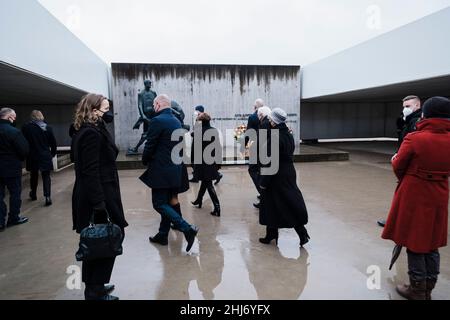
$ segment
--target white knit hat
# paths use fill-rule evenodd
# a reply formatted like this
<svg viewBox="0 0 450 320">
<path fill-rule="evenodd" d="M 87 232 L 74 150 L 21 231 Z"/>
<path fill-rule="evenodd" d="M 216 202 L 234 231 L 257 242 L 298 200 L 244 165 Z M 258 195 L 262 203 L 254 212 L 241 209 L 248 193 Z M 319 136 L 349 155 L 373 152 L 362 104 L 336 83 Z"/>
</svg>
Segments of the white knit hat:
<svg viewBox="0 0 450 320">
<path fill-rule="evenodd" d="M 269 119 L 273 121 L 274 123 L 278 125 L 278 124 L 286 122 L 287 117 L 287 113 L 283 110 L 280 108 L 276 108 L 272 110 L 272 111 L 269 115 Z"/>
</svg>

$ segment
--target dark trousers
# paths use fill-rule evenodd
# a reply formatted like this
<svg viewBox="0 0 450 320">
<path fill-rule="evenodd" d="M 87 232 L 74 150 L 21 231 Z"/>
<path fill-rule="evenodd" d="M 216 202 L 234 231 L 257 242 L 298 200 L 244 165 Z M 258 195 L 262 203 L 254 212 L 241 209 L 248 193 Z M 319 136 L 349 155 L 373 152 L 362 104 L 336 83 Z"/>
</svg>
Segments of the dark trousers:
<svg viewBox="0 0 450 320">
<path fill-rule="evenodd" d="M 218 197 L 215 191 L 215 189 L 211 180 L 203 180 L 202 179 L 197 198 L 201 202 L 207 190 L 213 204 L 215 206 L 213 207 L 218 207 L 220 205 Z"/>
<path fill-rule="evenodd" d="M 7 213 L 7 209 L 6 205 L 4 201 L 5 193 L 5 186 L 8 190 L 10 195 L 9 200 L 9 208 L 8 221 L 15 221 L 19 219 L 19 215 L 21 206 L 21 196 L 22 176 L 17 176 L 15 177 L 0 177 L 0 224 L 4 226 L 5 222 Z"/>
<path fill-rule="evenodd" d="M 103 285 L 109 283 L 113 269 L 116 257 L 111 257 L 113 258 L 108 258 L 100 259 L 89 261 L 83 261 L 82 266 L 82 281 L 87 285 Z M 122 227 L 122 231 L 123 239 L 125 236 L 124 229 Z"/>
<path fill-rule="evenodd" d="M 255 186 L 259 194 L 261 194 L 261 191 L 259 185 L 259 167 L 260 166 L 252 164 L 254 165 L 249 165 L 248 171 Z"/>
<path fill-rule="evenodd" d="M 419 253 L 415 253 L 407 249 L 409 276 L 415 281 L 422 281 L 428 279 L 433 280 L 437 280 L 439 272 L 440 264 L 440 255 L 438 249 L 425 254 Z"/>
<path fill-rule="evenodd" d="M 43 183 L 43 187 L 44 197 L 50 197 L 51 195 L 51 184 L 50 171 L 42 171 L 41 174 Z M 31 171 L 30 174 L 30 180 L 31 194 L 36 195 L 38 183 L 38 177 L 39 171 L 35 170 L 37 171 Z"/>
<path fill-rule="evenodd" d="M 182 217 L 170 204 L 170 200 L 173 196 L 177 195 L 177 190 L 173 189 L 152 189 L 152 203 L 154 208 L 161 216 L 161 220 L 160 224 L 159 233 L 166 236 L 170 230 L 170 224 L 173 223 L 175 227 L 184 232 L 188 231 L 191 227 Z"/>
</svg>

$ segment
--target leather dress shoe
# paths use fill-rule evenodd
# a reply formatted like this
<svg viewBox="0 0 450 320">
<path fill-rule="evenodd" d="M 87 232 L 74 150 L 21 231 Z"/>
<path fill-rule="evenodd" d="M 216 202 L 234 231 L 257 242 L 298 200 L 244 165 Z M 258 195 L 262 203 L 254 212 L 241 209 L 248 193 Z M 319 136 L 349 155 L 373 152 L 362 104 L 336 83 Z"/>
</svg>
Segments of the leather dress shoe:
<svg viewBox="0 0 450 320">
<path fill-rule="evenodd" d="M 17 225 L 23 224 L 27 222 L 28 222 L 29 219 L 26 217 L 19 217 L 19 219 L 14 221 L 8 221 L 7 226 L 7 227 L 11 227 Z"/>
<path fill-rule="evenodd" d="M 50 197 L 46 197 L 45 200 L 45 206 L 51 206 L 52 205 L 52 201 Z"/>
<path fill-rule="evenodd" d="M 157 243 L 161 245 L 168 245 L 168 240 L 167 236 L 163 236 L 162 234 L 158 233 L 153 237 L 149 237 L 150 242 L 155 243 Z"/>
</svg>

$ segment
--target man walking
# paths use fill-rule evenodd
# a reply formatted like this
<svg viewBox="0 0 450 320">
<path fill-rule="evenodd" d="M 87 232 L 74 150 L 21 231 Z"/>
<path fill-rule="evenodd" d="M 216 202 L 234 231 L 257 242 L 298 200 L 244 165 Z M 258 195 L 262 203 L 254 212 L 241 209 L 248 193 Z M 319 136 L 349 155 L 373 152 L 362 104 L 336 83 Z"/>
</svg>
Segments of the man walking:
<svg viewBox="0 0 450 320">
<path fill-rule="evenodd" d="M 21 207 L 22 162 L 28 154 L 29 150 L 28 142 L 19 130 L 15 128 L 16 114 L 14 110 L 9 108 L 1 108 L 0 111 L 0 232 L 4 231 L 6 227 L 22 224 L 27 222 L 28 218 L 19 216 Z M 8 190 L 10 195 L 9 204 L 9 211 L 7 223 L 5 224 L 7 212 L 7 208 L 4 202 L 5 192 L 5 186 Z"/>
<path fill-rule="evenodd" d="M 167 95 L 158 95 L 154 101 L 155 117 L 151 119 L 147 135 L 147 139 L 142 158 L 143 164 L 149 167 L 140 178 L 144 183 L 152 189 L 152 200 L 154 209 L 161 215 L 161 221 L 159 231 L 155 236 L 148 239 L 152 242 L 167 246 L 168 242 L 168 234 L 172 223 L 174 227 L 184 233 L 187 243 L 186 251 L 190 250 L 195 240 L 198 229 L 196 226 L 188 224 L 176 210 L 171 206 L 171 202 L 178 202 L 177 196 L 182 182 L 182 164 L 176 164 L 171 157 L 173 148 L 179 143 L 171 140 L 172 134 L 175 130 L 181 129 L 181 123 L 175 116 L 170 107 L 171 101 Z"/>
</svg>

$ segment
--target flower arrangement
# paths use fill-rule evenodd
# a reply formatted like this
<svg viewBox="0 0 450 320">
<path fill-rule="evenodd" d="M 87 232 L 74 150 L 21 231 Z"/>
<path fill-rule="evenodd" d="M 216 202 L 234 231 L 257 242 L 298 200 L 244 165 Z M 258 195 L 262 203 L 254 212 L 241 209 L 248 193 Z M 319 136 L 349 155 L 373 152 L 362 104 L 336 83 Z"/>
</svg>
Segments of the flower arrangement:
<svg viewBox="0 0 450 320">
<path fill-rule="evenodd" d="M 243 124 L 241 125 L 240 125 L 234 129 L 234 138 L 236 141 L 240 141 L 242 136 L 245 132 L 247 128 L 248 127 L 244 124 Z"/>
</svg>

